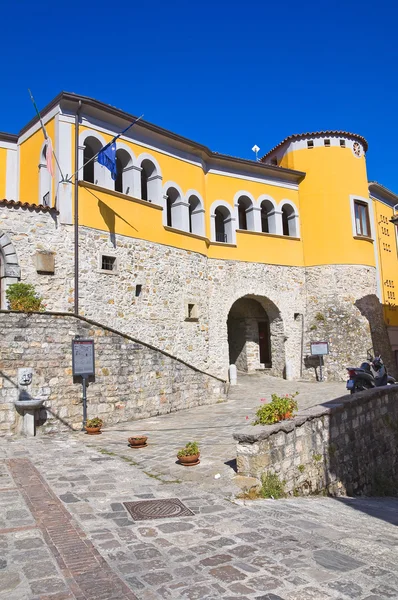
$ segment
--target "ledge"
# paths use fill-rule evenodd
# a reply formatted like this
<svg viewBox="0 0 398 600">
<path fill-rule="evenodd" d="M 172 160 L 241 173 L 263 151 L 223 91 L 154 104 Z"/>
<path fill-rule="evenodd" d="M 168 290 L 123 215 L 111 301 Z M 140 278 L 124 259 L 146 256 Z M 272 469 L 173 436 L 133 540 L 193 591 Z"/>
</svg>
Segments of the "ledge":
<svg viewBox="0 0 398 600">
<path fill-rule="evenodd" d="M 136 203 L 140 204 L 162 211 L 164 208 L 150 201 L 147 201 L 128 195 L 100 186 L 87 182 L 83 180 L 79 180 L 78 185 L 81 187 L 107 194 L 116 197 Z"/>
<path fill-rule="evenodd" d="M 233 438 L 239 443 L 244 443 L 253 444 L 266 439 L 280 432 L 288 433 L 301 426 L 308 421 L 327 415 L 342 411 L 349 406 L 356 406 L 386 395 L 397 395 L 398 402 L 398 386 L 383 386 L 383 387 L 343 396 L 298 412 L 292 419 L 281 421 L 272 425 L 246 425 L 242 431 L 233 434 Z"/>
<path fill-rule="evenodd" d="M 210 241 L 207 237 L 196 234 L 182 230 L 165 225 L 164 229 L 173 233 L 184 235 L 204 241 L 209 245 Z"/>
<path fill-rule="evenodd" d="M 297 241 L 301 241 L 301 238 L 292 236 L 289 236 L 277 234 L 262 232 L 255 231 L 249 230 L 242 230 L 238 229 L 237 228 L 236 233 L 241 233 L 246 234 L 263 236 L 277 238 L 288 240 Z"/>
<path fill-rule="evenodd" d="M 237 248 L 237 244 L 233 244 L 222 242 L 211 241 L 210 244 L 210 245 L 215 246 L 228 247 Z"/>
<path fill-rule="evenodd" d="M 352 237 L 356 240 L 366 241 L 372 243 L 374 242 L 373 238 L 372 238 L 368 236 L 354 236 Z"/>
</svg>

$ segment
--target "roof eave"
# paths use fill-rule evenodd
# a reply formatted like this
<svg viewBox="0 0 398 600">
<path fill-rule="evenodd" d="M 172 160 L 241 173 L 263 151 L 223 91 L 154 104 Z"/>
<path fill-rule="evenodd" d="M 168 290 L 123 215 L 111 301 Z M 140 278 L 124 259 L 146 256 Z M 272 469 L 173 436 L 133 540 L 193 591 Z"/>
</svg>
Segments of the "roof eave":
<svg viewBox="0 0 398 600">
<path fill-rule="evenodd" d="M 390 201 L 394 205 L 398 205 L 398 195 L 393 192 L 384 186 L 375 181 L 372 181 L 368 183 L 369 192 L 372 196 L 372 191 L 377 195 L 378 195 L 385 199 Z"/>
<path fill-rule="evenodd" d="M 265 171 L 270 176 L 298 183 L 304 178 L 305 173 L 271 165 L 264 165 L 263 163 L 216 153 L 212 151 L 206 146 L 141 119 L 139 122 L 139 126 L 158 135 L 163 136 L 185 146 L 193 149 L 201 154 L 208 159 L 223 161 L 237 165 L 248 167 L 253 170 L 256 170 L 263 175 Z M 41 112 L 42 117 L 59 104 L 63 102 L 71 102 L 76 103 L 80 102 L 94 109 L 102 111 L 129 122 L 133 121 L 137 117 L 122 110 L 89 97 L 63 91 L 54 98 Z M 19 135 L 21 135 L 38 122 L 38 117 L 36 116 L 20 131 Z"/>
</svg>

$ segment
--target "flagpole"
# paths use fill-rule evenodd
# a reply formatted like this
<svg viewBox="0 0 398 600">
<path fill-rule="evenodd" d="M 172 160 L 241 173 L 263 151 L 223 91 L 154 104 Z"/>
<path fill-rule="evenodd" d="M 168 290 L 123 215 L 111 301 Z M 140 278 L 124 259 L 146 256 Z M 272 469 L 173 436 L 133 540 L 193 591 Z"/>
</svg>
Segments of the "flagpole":
<svg viewBox="0 0 398 600">
<path fill-rule="evenodd" d="M 100 149 L 96 154 L 87 161 L 80 167 L 66 180 L 68 183 L 72 183 L 72 179 L 73 177 L 77 177 L 78 172 L 83 169 L 88 164 L 97 158 L 101 151 L 102 151 L 113 143 L 122 135 L 127 131 L 140 120 L 141 120 L 144 115 L 143 113 L 141 116 L 136 119 L 126 128 L 116 136 L 107 144 Z"/>
<path fill-rule="evenodd" d="M 79 118 L 82 107 L 82 103 L 80 99 L 77 107 L 75 118 L 75 168 L 77 169 L 75 174 L 74 197 L 74 313 L 77 317 L 79 313 L 79 219 L 78 215 L 79 203 L 79 199 L 78 195 L 79 189 L 78 180 L 79 164 Z"/>
<path fill-rule="evenodd" d="M 32 102 L 36 112 L 46 141 L 48 140 L 48 136 L 40 113 L 36 104 L 33 96 L 30 89 L 28 87 L 28 91 Z M 65 180 L 64 176 L 59 163 L 56 155 L 53 148 L 53 155 L 60 173 L 61 177 L 61 181 L 64 182 Z"/>
</svg>

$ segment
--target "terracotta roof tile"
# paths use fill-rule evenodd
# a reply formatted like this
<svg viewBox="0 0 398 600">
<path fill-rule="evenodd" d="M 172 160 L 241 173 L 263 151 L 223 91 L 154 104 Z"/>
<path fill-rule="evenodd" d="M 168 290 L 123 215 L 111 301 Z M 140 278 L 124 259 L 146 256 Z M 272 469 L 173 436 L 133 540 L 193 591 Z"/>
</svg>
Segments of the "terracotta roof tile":
<svg viewBox="0 0 398 600">
<path fill-rule="evenodd" d="M 20 208 L 24 209 L 33 210 L 37 212 L 54 212 L 55 214 L 59 214 L 59 211 L 55 208 L 42 205 L 38 205 L 26 202 L 15 201 L 13 200 L 2 199 L 0 202 L 0 207 L 4 206 L 12 208 Z"/>
</svg>

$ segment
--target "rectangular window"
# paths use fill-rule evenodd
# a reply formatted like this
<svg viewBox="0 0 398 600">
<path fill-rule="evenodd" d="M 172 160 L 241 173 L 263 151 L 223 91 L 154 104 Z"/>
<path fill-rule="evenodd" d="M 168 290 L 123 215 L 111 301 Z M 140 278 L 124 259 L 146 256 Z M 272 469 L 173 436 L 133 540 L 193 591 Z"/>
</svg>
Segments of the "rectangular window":
<svg viewBox="0 0 398 600">
<path fill-rule="evenodd" d="M 102 255 L 101 258 L 101 269 L 105 271 L 116 271 L 116 257 L 104 255 Z"/>
<path fill-rule="evenodd" d="M 308 140 L 307 143 L 307 147 L 309 148 L 313 148 L 314 146 L 314 141 L 312 140 Z"/>
<path fill-rule="evenodd" d="M 368 205 L 359 201 L 354 201 L 355 212 L 355 216 L 356 232 L 358 236 L 370 237 L 370 226 Z"/>
<path fill-rule="evenodd" d="M 344 139 L 340 139 L 340 147 L 344 148 L 346 147 L 346 143 Z"/>
<path fill-rule="evenodd" d="M 324 140 L 324 144 L 326 147 L 330 147 L 331 143 L 330 139 L 326 139 Z"/>
</svg>

